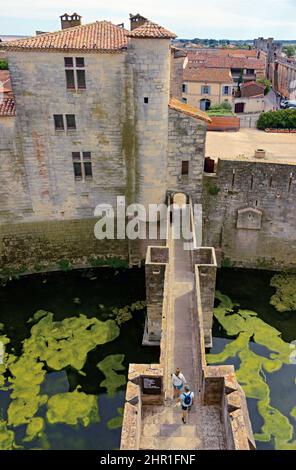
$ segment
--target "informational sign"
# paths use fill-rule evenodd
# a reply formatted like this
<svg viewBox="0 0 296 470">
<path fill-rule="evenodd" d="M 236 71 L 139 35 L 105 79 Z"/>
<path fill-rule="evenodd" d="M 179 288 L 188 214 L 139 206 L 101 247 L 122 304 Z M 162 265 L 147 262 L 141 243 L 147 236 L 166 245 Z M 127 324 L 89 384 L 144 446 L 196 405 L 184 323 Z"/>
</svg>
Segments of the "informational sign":
<svg viewBox="0 0 296 470">
<path fill-rule="evenodd" d="M 156 395 L 160 395 L 162 391 L 162 378 L 160 377 L 142 376 L 142 393 L 145 394 Z"/>
</svg>

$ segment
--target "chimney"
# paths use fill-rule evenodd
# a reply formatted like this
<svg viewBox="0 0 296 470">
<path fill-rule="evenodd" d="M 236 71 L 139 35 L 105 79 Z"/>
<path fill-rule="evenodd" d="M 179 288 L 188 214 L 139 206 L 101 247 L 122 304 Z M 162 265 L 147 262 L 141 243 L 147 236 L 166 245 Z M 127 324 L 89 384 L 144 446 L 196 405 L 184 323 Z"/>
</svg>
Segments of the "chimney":
<svg viewBox="0 0 296 470">
<path fill-rule="evenodd" d="M 134 15 L 130 14 L 130 30 L 132 31 L 137 28 L 143 25 L 147 20 L 148 19 L 144 17 L 139 14 Z"/>
<path fill-rule="evenodd" d="M 74 13 L 71 15 L 70 15 L 66 13 L 64 15 L 60 16 L 61 22 L 61 28 L 62 30 L 70 28 L 81 25 L 81 19 L 82 17 L 76 13 Z"/>
</svg>

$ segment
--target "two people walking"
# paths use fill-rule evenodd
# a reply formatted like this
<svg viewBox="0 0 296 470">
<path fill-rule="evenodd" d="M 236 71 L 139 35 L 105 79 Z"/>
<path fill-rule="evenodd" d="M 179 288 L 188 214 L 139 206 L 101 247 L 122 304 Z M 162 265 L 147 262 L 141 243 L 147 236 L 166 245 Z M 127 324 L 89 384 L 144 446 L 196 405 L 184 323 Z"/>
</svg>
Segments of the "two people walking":
<svg viewBox="0 0 296 470">
<path fill-rule="evenodd" d="M 188 417 L 188 413 L 194 403 L 194 393 L 190 389 L 189 385 L 186 384 L 186 380 L 184 376 L 178 367 L 172 375 L 172 383 L 174 390 L 174 399 L 178 399 L 177 400 L 176 404 L 181 404 L 182 410 L 182 423 L 186 424 Z"/>
</svg>

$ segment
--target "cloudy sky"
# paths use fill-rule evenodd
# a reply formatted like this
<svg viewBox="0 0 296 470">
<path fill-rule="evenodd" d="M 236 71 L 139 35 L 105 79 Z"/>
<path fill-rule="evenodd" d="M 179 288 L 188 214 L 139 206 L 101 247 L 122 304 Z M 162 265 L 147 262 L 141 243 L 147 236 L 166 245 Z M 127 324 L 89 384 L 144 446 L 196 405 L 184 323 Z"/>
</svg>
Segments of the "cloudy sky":
<svg viewBox="0 0 296 470">
<path fill-rule="evenodd" d="M 35 30 L 52 31 L 59 29 L 59 16 L 65 12 L 70 13 L 76 12 L 83 16 L 83 23 L 91 22 L 95 20 L 106 19 L 116 23 L 124 22 L 127 28 L 129 12 L 139 13 L 177 33 L 179 37 L 188 38 L 198 37 L 209 38 L 250 39 L 258 36 L 273 37 L 277 39 L 296 39 L 296 0 L 290 0 L 163 0 L 67 0 L 12 0 L 4 1 L 1 6 L 0 27 L 0 34 L 20 34 L 27 35 L 34 34 Z"/>
</svg>

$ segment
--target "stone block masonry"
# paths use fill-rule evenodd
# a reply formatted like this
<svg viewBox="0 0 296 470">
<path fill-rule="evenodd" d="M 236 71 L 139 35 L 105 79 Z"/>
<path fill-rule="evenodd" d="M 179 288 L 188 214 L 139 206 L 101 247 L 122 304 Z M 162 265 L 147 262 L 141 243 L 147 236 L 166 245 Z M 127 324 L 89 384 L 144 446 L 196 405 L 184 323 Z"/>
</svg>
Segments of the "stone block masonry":
<svg viewBox="0 0 296 470">
<path fill-rule="evenodd" d="M 105 259 L 112 258 L 116 258 L 128 260 L 128 240 L 97 240 L 94 235 L 94 226 L 97 220 L 93 218 L 87 218 L 78 220 L 50 221 L 3 224 L 0 225 L 0 268 L 6 271 L 10 269 L 17 271 L 19 270 L 29 272 L 41 270 L 59 269 L 59 263 L 63 260 L 69 263 L 74 267 L 84 267 L 91 266 L 97 258 Z"/>
<path fill-rule="evenodd" d="M 220 159 L 218 163 L 216 175 L 212 176 L 205 176 L 203 188 L 204 244 L 215 247 L 222 257 L 222 265 L 252 268 L 260 268 L 280 270 L 296 268 L 296 221 L 294 216 L 296 197 L 296 165 L 271 162 L 260 162 L 253 160 L 235 160 Z"/>
</svg>

